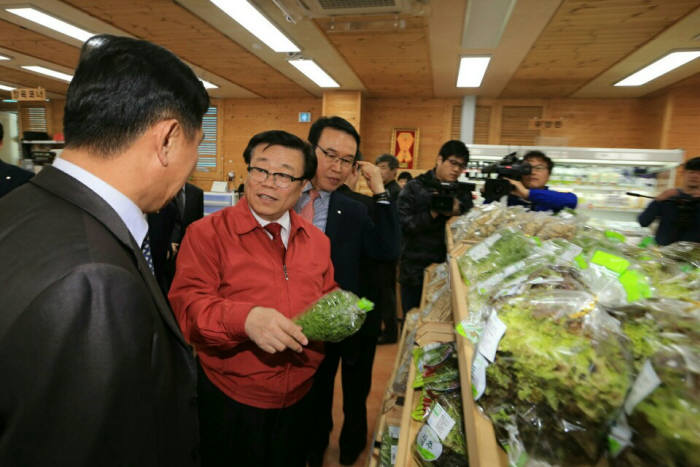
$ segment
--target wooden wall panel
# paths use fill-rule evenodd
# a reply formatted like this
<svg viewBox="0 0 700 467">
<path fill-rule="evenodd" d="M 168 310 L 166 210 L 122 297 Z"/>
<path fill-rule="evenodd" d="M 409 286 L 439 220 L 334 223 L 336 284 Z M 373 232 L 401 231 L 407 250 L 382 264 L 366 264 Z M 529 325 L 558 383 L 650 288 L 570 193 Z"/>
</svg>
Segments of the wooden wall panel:
<svg viewBox="0 0 700 467">
<path fill-rule="evenodd" d="M 392 99 L 368 98 L 365 102 L 365 111 L 363 119 L 362 143 L 363 151 L 367 160 L 373 161 L 380 154 L 390 152 L 392 129 L 401 127 L 418 128 L 420 132 L 418 163 L 417 168 L 426 170 L 432 168 L 441 145 L 451 138 L 452 106 L 461 105 L 461 99 L 440 99 L 418 98 Z"/>
<path fill-rule="evenodd" d="M 338 116 L 344 118 L 353 125 L 358 132 L 362 133 L 362 123 L 363 99 L 362 92 L 358 91 L 331 91 L 323 93 L 322 110 L 321 116 Z"/>
<path fill-rule="evenodd" d="M 684 88 L 674 89 L 669 93 L 672 100 L 672 105 L 669 125 L 663 148 L 680 148 L 686 151 L 686 160 L 691 158 L 700 156 L 700 95 L 697 87 L 691 86 Z"/>
<path fill-rule="evenodd" d="M 538 137 L 540 134 L 540 130 L 533 130 L 529 129 L 529 119 L 536 117 L 541 117 L 543 110 L 541 106 L 523 106 L 509 105 L 503 107 L 502 113 L 501 134 L 501 144 L 520 145 L 535 145 Z"/>
<path fill-rule="evenodd" d="M 491 106 L 476 106 L 474 129 L 474 144 L 488 144 L 489 132 L 490 126 L 491 110 Z"/>
<path fill-rule="evenodd" d="M 57 133 L 63 133 L 63 122 L 65 103 L 65 99 L 52 99 L 48 104 L 50 108 L 49 134 L 52 136 Z"/>
</svg>

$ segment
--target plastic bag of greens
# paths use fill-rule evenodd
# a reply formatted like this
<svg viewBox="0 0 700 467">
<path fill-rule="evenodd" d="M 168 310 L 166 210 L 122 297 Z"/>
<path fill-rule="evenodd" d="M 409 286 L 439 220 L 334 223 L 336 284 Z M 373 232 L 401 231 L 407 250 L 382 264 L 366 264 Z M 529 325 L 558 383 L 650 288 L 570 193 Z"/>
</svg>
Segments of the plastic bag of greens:
<svg viewBox="0 0 700 467">
<path fill-rule="evenodd" d="M 682 262 L 688 263 L 696 268 L 700 268 L 700 244 L 693 242 L 676 242 L 666 246 L 660 247 L 659 248 L 660 253 L 665 256 L 676 260 Z"/>
<path fill-rule="evenodd" d="M 457 392 L 440 394 L 431 404 L 425 423 L 419 431 L 414 444 L 413 455 L 418 464 L 425 467 L 430 466 L 453 467 L 468 466 L 467 450 L 463 424 L 461 395 Z"/>
<path fill-rule="evenodd" d="M 380 447 L 379 460 L 379 467 L 393 467 L 395 464 L 398 445 L 398 441 L 400 434 L 400 427 L 398 426 L 387 424 L 383 433 Z"/>
<path fill-rule="evenodd" d="M 432 343 L 414 350 L 414 359 L 416 366 L 416 377 L 412 386 L 414 388 L 426 387 L 424 388 L 435 391 L 451 391 L 459 387 L 459 375 L 457 355 L 454 342 L 447 343 Z"/>
<path fill-rule="evenodd" d="M 602 454 L 609 426 L 617 417 L 633 378 L 633 369 L 618 322 L 597 305 L 592 295 L 581 291 L 551 290 L 524 294 L 500 306 L 498 316 L 506 329 L 498 344 L 494 360 L 485 370 L 486 387 L 478 403 L 493 421 L 498 440 L 504 447 L 512 443 L 512 424 L 516 426 L 519 437 L 530 459 L 565 465 L 595 464 Z"/>
<path fill-rule="evenodd" d="M 366 315 L 374 306 L 372 302 L 364 298 L 361 299 L 351 292 L 337 289 L 328 293 L 319 299 L 305 311 L 294 319 L 294 322 L 302 327 L 302 331 L 309 340 L 332 342 L 338 342 L 357 332 L 365 321 Z"/>
</svg>

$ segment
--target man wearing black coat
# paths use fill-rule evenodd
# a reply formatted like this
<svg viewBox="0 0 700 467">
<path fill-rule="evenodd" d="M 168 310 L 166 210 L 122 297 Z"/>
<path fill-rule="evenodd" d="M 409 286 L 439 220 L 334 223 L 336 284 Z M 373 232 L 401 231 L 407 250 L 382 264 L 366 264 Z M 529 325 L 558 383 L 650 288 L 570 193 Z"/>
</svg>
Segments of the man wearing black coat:
<svg viewBox="0 0 700 467">
<path fill-rule="evenodd" d="M 451 208 L 443 208 L 438 211 L 431 203 L 432 198 L 446 187 L 457 182 L 458 177 L 466 168 L 469 158 L 469 153 L 465 144 L 457 140 L 450 140 L 442 146 L 436 159 L 436 164 L 434 168 L 409 181 L 401 192 L 398 199 L 398 208 L 403 237 L 402 248 L 399 269 L 399 282 L 401 286 L 402 308 L 404 312 L 419 306 L 422 292 L 424 268 L 431 264 L 444 262 L 446 258 L 445 224 L 452 216 L 464 214 L 474 205 L 470 193 L 464 191 L 454 197 Z"/>
<path fill-rule="evenodd" d="M 191 347 L 186 342 L 153 274 L 145 213 L 156 211 L 168 202 L 183 185 L 196 164 L 203 116 L 209 105 L 209 97 L 194 72 L 170 52 L 147 41 L 98 34 L 84 43 L 76 71 L 67 92 L 64 119 L 66 146 L 60 157 L 28 182 L 0 200 L 0 372 L 0 466 L 199 466 L 196 390 L 196 367 Z"/>
</svg>

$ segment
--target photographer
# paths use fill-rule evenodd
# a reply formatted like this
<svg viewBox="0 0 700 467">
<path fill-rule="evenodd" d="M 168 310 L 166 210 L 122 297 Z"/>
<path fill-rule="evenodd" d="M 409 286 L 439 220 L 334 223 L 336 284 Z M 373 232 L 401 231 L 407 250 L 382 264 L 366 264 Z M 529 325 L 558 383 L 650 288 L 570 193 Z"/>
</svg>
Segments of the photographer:
<svg viewBox="0 0 700 467">
<path fill-rule="evenodd" d="M 666 245 L 678 241 L 700 242 L 700 157 L 696 157 L 684 163 L 684 188 L 674 188 L 666 190 L 650 203 L 644 211 L 639 215 L 638 220 L 641 226 L 645 227 L 651 224 L 655 219 L 659 218 L 659 224 L 655 238 L 658 245 Z"/>
<path fill-rule="evenodd" d="M 399 219 L 402 227 L 403 239 L 399 270 L 402 306 L 404 313 L 413 308 L 419 306 L 422 291 L 423 271 L 425 267 L 437 262 L 444 262 L 446 257 L 445 223 L 451 216 L 464 214 L 473 206 L 471 193 L 464 185 L 457 182 L 459 175 L 466 169 L 469 158 L 469 151 L 463 142 L 451 139 L 442 146 L 437 157 L 434 169 L 428 171 L 409 181 L 399 195 L 398 202 Z"/>
<path fill-rule="evenodd" d="M 523 176 L 521 181 L 505 178 L 514 187 L 508 197 L 507 203 L 509 206 L 518 205 L 528 206 L 532 211 L 552 211 L 557 212 L 567 207 L 573 209 L 577 206 L 577 197 L 574 193 L 559 192 L 548 189 L 546 185 L 548 181 L 554 164 L 552 160 L 540 151 L 530 151 L 523 158 L 524 162 L 528 162 L 531 167 L 531 173 Z"/>
</svg>

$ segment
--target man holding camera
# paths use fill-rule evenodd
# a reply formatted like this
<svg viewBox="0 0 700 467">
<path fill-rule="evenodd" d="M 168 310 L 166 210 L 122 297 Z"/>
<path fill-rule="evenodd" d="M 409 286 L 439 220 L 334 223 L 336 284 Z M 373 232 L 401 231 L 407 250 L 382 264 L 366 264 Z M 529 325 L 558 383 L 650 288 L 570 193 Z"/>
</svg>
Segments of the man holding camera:
<svg viewBox="0 0 700 467">
<path fill-rule="evenodd" d="M 659 224 L 655 238 L 658 245 L 666 245 L 678 241 L 700 242 L 700 157 L 695 157 L 684 164 L 684 187 L 668 189 L 655 198 L 638 217 L 639 224 L 645 227 L 651 224 L 655 219 L 659 218 Z"/>
<path fill-rule="evenodd" d="M 403 239 L 399 270 L 399 281 L 401 285 L 402 308 L 404 312 L 419 306 L 422 292 L 423 270 L 432 263 L 444 262 L 446 257 L 445 224 L 450 217 L 463 214 L 473 206 L 472 197 L 470 191 L 461 187 L 457 180 L 460 174 L 466 169 L 469 158 L 469 152 L 463 141 L 451 140 L 442 145 L 434 168 L 409 181 L 399 195 L 398 202 L 399 219 L 402 227 Z"/>
<path fill-rule="evenodd" d="M 577 196 L 571 193 L 549 190 L 546 185 L 549 179 L 554 163 L 550 158 L 540 151 L 530 151 L 523 156 L 523 161 L 529 163 L 531 169 L 530 173 L 522 176 L 522 182 L 511 178 L 506 178 L 513 187 L 507 201 L 508 206 L 523 205 L 534 211 L 549 211 L 558 212 L 565 208 L 575 209 L 577 205 Z"/>
</svg>

